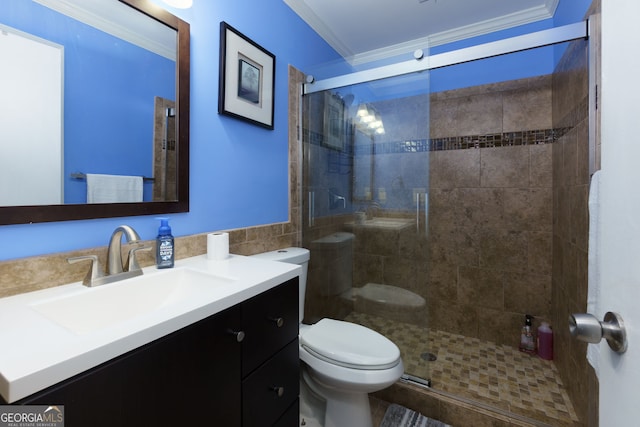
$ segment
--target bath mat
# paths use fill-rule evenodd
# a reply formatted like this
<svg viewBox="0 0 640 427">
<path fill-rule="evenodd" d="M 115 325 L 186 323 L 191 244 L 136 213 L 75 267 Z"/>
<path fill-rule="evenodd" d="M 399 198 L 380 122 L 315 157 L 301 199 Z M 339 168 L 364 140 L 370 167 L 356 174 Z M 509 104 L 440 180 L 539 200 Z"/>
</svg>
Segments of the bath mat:
<svg viewBox="0 0 640 427">
<path fill-rule="evenodd" d="M 400 405 L 395 404 L 391 404 L 387 409 L 383 419 L 379 427 L 452 427 L 449 425 L 429 418 L 417 412 L 411 410 Z"/>
</svg>

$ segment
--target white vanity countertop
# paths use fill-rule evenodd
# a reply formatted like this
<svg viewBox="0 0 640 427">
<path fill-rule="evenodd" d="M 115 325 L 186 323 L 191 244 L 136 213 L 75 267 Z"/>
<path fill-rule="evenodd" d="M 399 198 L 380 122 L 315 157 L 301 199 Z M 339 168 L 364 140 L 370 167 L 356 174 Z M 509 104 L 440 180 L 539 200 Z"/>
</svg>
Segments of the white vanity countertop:
<svg viewBox="0 0 640 427">
<path fill-rule="evenodd" d="M 33 307 L 38 303 L 76 294 L 85 294 L 91 291 L 124 282 L 117 282 L 94 288 L 85 287 L 79 282 L 13 296 L 0 299 L 0 395 L 9 403 L 14 402 L 182 328 L 226 309 L 300 275 L 301 266 L 244 256 L 232 255 L 224 261 L 210 261 L 203 255 L 176 262 L 174 269 L 191 269 L 229 279 L 222 284 L 197 289 L 176 303 L 102 327 L 79 333 L 50 320 Z M 146 278 L 169 270 L 159 270 L 152 266 L 143 269 Z"/>
</svg>

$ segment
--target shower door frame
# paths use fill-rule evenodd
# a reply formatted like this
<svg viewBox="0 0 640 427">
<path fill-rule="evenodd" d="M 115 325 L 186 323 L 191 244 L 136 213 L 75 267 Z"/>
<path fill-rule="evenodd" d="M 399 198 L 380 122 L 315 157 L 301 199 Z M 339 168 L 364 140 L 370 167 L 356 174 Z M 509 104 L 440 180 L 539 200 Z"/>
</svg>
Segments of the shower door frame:
<svg viewBox="0 0 640 427">
<path fill-rule="evenodd" d="M 589 20 L 585 20 L 576 23 L 504 39 L 434 55 L 422 57 L 420 52 L 416 51 L 416 59 L 347 74 L 318 81 L 314 81 L 313 76 L 307 76 L 307 83 L 302 85 L 302 94 L 304 95 L 403 75 L 415 73 L 488 58 L 570 41 L 589 38 Z"/>
<path fill-rule="evenodd" d="M 588 40 L 590 35 L 590 19 L 576 23 L 487 43 L 429 56 L 423 56 L 421 51 L 416 51 L 414 55 L 415 59 L 398 63 L 316 81 L 311 75 L 307 76 L 306 83 L 301 84 L 301 96 L 394 77 L 411 74 L 508 54 L 581 39 Z M 589 115 L 592 122 L 595 115 L 593 106 L 595 101 L 595 83 L 590 76 L 589 89 Z M 425 386 L 430 387 L 430 380 L 417 377 L 404 373 L 403 379 Z M 590 167 L 594 164 L 595 141 L 590 132 L 589 147 Z M 592 43 L 590 43 L 589 61 L 593 61 Z M 314 225 L 312 219 L 309 225 Z"/>
</svg>

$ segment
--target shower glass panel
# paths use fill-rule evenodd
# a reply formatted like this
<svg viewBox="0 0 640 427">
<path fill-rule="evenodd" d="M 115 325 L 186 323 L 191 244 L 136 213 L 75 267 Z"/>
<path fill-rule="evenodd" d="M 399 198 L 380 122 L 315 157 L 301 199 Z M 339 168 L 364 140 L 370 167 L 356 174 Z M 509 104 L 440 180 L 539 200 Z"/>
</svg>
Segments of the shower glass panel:
<svg viewBox="0 0 640 427">
<path fill-rule="evenodd" d="M 534 316 L 534 330 L 544 321 L 560 332 L 576 302 L 576 277 L 584 277 L 586 253 L 586 196 L 590 159 L 589 116 L 594 100 L 589 84 L 589 42 L 577 34 L 571 42 L 550 45 L 438 67 L 422 72 L 303 96 L 303 245 L 311 250 L 306 322 L 331 317 L 363 324 L 387 336 L 401 348 L 406 379 L 430 385 L 438 394 L 473 402 L 496 413 L 547 425 L 575 425 L 588 408 L 580 403 L 575 410 L 569 394 L 584 396 L 584 391 L 562 385 L 574 372 L 566 334 L 556 333 L 554 362 L 519 350 L 521 328 L 527 314 Z M 375 123 L 380 117 L 383 132 L 361 122 Z"/>
<path fill-rule="evenodd" d="M 311 252 L 306 305 L 306 322 L 314 322 L 325 316 L 362 324 L 389 337 L 401 350 L 406 373 L 426 381 L 429 377 L 429 361 L 427 299 L 427 208 L 429 180 L 429 72 L 423 72 L 304 95 L 303 104 L 303 243 Z M 403 331 L 391 336 L 389 331 Z"/>
</svg>

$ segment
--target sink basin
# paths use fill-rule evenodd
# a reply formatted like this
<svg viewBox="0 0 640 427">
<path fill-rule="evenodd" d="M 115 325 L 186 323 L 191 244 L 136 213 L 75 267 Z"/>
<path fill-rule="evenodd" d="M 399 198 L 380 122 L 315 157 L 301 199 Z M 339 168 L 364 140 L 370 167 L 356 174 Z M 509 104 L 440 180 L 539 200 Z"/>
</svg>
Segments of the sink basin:
<svg viewBox="0 0 640 427">
<path fill-rule="evenodd" d="M 183 268 L 177 268 L 148 274 L 93 288 L 83 288 L 74 294 L 31 304 L 31 308 L 52 321 L 80 335 L 84 334 L 140 316 L 169 305 L 185 301 L 195 292 L 203 289 L 232 283 L 235 279 Z"/>
</svg>

